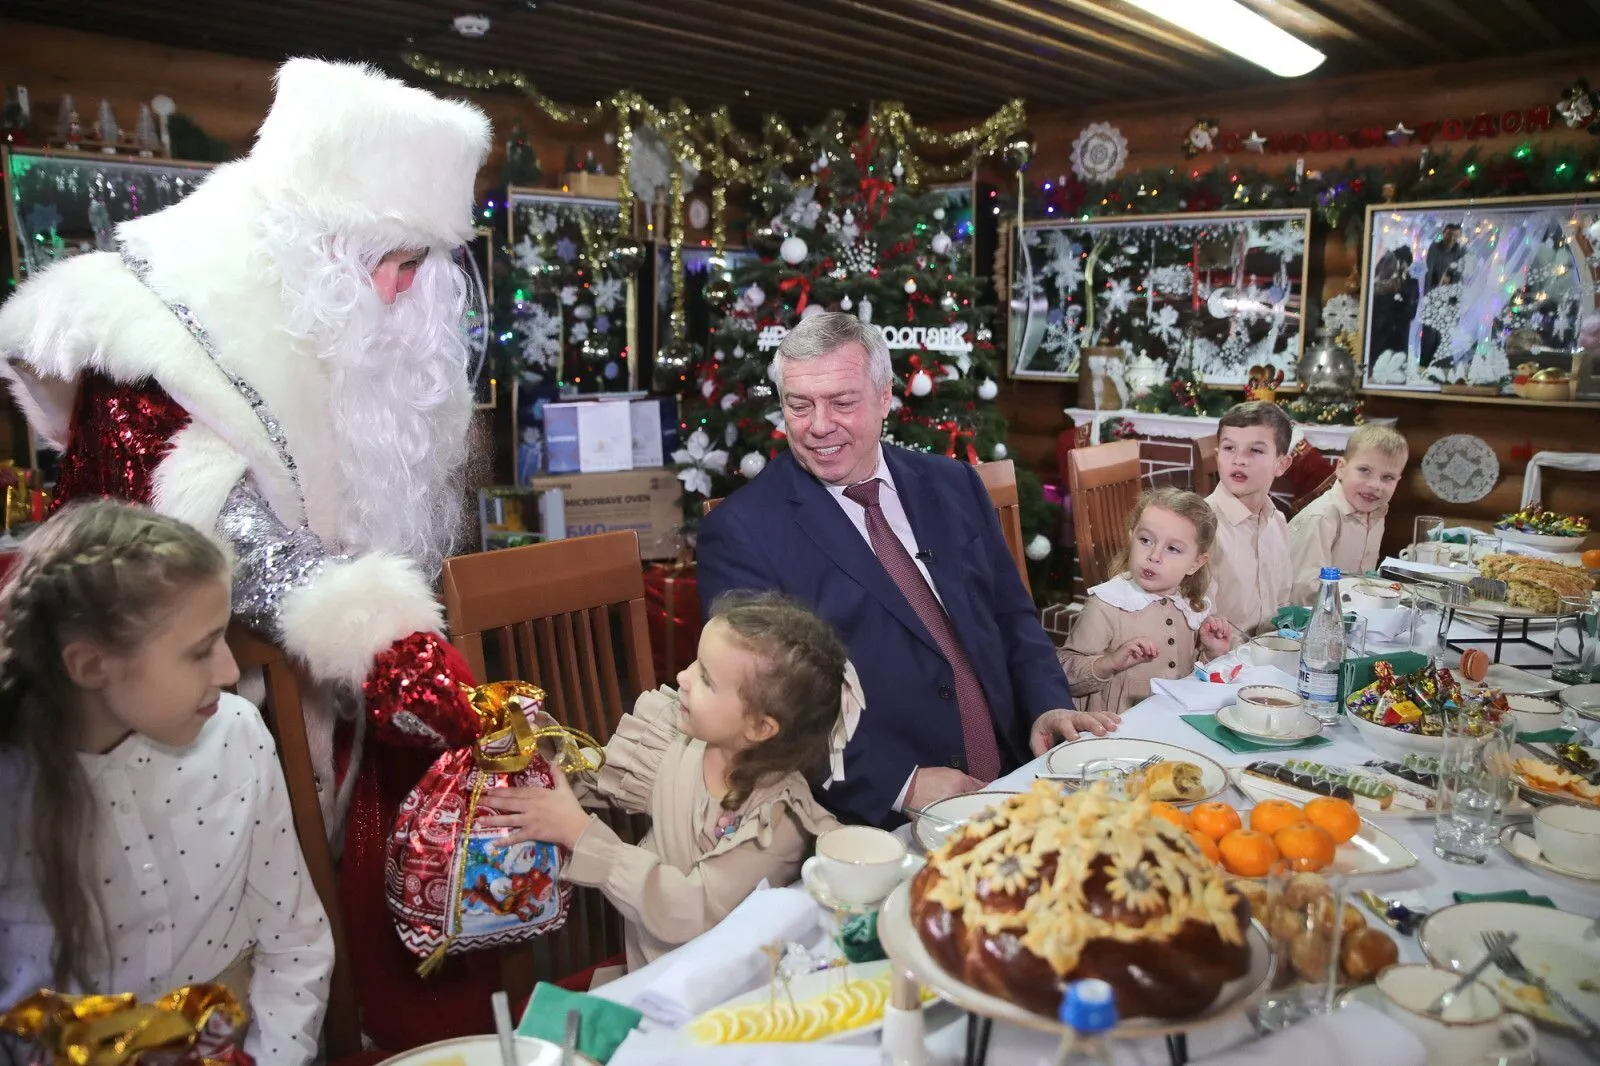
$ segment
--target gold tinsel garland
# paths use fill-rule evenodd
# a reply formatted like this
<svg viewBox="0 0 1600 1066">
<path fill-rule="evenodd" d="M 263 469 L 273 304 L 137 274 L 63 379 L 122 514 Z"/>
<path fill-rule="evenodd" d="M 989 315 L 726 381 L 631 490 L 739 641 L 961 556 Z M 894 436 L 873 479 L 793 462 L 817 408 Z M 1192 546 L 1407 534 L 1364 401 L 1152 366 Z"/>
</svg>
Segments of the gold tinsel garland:
<svg viewBox="0 0 1600 1066">
<path fill-rule="evenodd" d="M 628 228 L 635 201 L 630 179 L 633 128 L 641 122 L 657 130 L 673 158 L 669 228 L 674 300 L 670 317 L 672 347 L 683 347 L 686 331 L 681 246 L 683 238 L 686 188 L 682 168 L 685 163 L 710 174 L 713 218 L 712 255 L 720 264 L 725 246 L 725 204 L 730 186 L 756 184 L 767 172 L 788 168 L 808 155 L 811 146 L 776 115 L 765 115 L 759 140 L 738 130 L 725 106 L 700 115 L 676 99 L 663 111 L 632 90 L 622 90 L 589 106 L 562 104 L 546 96 L 520 71 L 491 68 L 475 69 L 434 59 L 418 52 L 402 52 L 401 60 L 420 75 L 464 89 L 483 90 L 511 87 L 525 95 L 541 113 L 555 123 L 589 128 L 611 117 L 614 125 L 620 220 Z M 907 184 L 946 179 L 969 173 L 978 159 L 998 152 L 1025 124 L 1024 102 L 1015 98 L 976 126 L 948 133 L 916 124 L 903 104 L 888 101 L 874 105 L 866 125 L 866 135 L 897 155 Z M 943 163 L 920 156 L 918 149 L 938 154 L 961 153 L 961 158 Z"/>
</svg>

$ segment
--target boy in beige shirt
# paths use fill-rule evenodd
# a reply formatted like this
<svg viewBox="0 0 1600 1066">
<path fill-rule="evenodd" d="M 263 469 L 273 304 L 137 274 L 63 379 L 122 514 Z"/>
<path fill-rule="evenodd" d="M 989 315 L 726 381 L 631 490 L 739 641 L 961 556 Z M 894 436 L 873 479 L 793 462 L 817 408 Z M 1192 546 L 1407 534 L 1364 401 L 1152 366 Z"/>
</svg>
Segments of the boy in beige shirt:
<svg viewBox="0 0 1600 1066">
<path fill-rule="evenodd" d="M 1292 426 L 1280 407 L 1271 402 L 1251 401 L 1235 405 L 1220 418 L 1218 440 L 1218 487 L 1206 501 L 1219 518 L 1212 564 L 1217 578 L 1212 601 L 1216 612 L 1249 635 L 1270 630 L 1277 608 L 1291 602 L 1292 574 L 1287 523 L 1270 499 L 1271 484 L 1289 468 Z"/>
<path fill-rule="evenodd" d="M 1324 566 L 1336 566 L 1343 575 L 1363 574 L 1377 567 L 1388 505 L 1398 485 L 1409 455 L 1405 438 L 1391 427 L 1363 425 L 1350 436 L 1344 456 L 1336 461 L 1336 484 L 1293 518 L 1288 527 L 1293 575 L 1294 602 L 1310 606 L 1319 588 L 1319 571 Z"/>
</svg>

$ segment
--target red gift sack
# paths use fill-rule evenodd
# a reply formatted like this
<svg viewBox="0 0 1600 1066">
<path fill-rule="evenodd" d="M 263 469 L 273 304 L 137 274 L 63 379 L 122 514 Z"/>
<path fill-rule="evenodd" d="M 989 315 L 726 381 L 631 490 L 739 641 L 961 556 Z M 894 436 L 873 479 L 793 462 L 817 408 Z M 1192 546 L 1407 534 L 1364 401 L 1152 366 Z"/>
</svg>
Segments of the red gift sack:
<svg viewBox="0 0 1600 1066">
<path fill-rule="evenodd" d="M 554 773 L 597 770 L 603 757 L 594 739 L 560 726 L 543 711 L 544 691 L 520 681 L 479 686 L 470 696 L 484 727 L 479 740 L 471 747 L 449 751 L 439 757 L 403 801 L 390 836 L 386 859 L 386 894 L 398 934 L 408 949 L 424 959 L 417 972 L 427 974 L 448 955 L 525 941 L 559 929 L 566 919 L 573 888 L 560 881 L 560 870 L 570 857 L 568 849 L 546 842 L 523 842 L 501 850 L 497 842 L 512 830 L 479 826 L 480 820 L 503 813 L 493 804 L 496 789 L 555 786 Z"/>
</svg>

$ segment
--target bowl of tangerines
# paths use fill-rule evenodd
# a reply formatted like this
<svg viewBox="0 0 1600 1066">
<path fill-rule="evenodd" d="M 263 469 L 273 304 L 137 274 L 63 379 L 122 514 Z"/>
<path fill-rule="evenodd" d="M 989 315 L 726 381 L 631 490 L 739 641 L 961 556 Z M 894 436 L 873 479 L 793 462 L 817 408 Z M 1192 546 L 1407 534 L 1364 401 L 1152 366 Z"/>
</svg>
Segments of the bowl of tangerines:
<svg viewBox="0 0 1600 1066">
<path fill-rule="evenodd" d="M 1318 796 L 1301 805 L 1285 799 L 1265 799 L 1243 812 L 1223 802 L 1204 802 L 1187 811 L 1162 803 L 1153 803 L 1153 813 L 1185 829 L 1200 851 L 1234 877 L 1235 888 L 1250 901 L 1253 913 L 1284 952 L 1284 979 L 1318 980 L 1336 949 L 1341 982 L 1364 982 L 1398 958 L 1398 948 L 1385 931 L 1368 925 L 1360 909 L 1347 901 L 1336 908 L 1337 892 L 1325 875 L 1368 873 L 1414 865 L 1416 857 L 1390 836 L 1363 819 L 1352 804 L 1340 798 Z M 1336 924 L 1341 935 L 1330 936 Z"/>
</svg>

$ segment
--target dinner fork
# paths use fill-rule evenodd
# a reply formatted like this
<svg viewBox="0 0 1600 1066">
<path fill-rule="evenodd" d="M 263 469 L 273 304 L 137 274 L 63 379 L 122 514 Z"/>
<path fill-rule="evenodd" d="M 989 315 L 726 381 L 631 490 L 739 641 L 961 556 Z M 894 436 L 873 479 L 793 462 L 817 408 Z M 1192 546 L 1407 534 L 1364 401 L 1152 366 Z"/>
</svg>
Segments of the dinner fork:
<svg viewBox="0 0 1600 1066">
<path fill-rule="evenodd" d="M 1083 780 L 1082 773 L 1062 774 L 1045 772 L 1037 775 L 1038 779 L 1050 781 L 1060 781 L 1081 784 Z M 1133 776 L 1144 772 L 1166 760 L 1164 756 L 1157 754 L 1148 757 L 1137 766 L 1126 772 L 1126 776 Z"/>
<path fill-rule="evenodd" d="M 1545 980 L 1529 970 L 1511 947 L 1512 937 L 1505 932 L 1484 932 L 1481 938 L 1492 962 L 1508 978 L 1531 986 L 1537 989 L 1574 1019 L 1589 1040 L 1600 1038 L 1600 1027 L 1563 995 L 1549 986 Z"/>
</svg>

